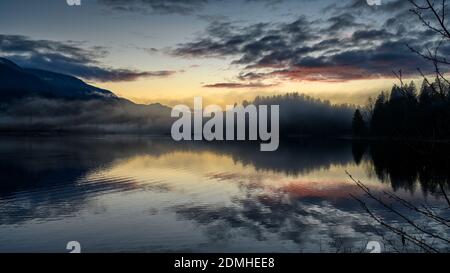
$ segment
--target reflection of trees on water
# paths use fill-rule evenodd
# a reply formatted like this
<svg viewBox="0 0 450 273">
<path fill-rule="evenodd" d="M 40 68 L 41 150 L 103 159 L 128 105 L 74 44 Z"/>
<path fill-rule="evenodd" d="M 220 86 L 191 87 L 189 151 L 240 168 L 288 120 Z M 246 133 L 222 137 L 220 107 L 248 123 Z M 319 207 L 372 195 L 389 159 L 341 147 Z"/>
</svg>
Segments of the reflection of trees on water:
<svg viewBox="0 0 450 273">
<path fill-rule="evenodd" d="M 383 181 L 389 181 L 394 189 L 412 189 L 418 180 L 424 190 L 433 192 L 438 181 L 450 184 L 450 145 L 443 144 L 393 143 L 380 141 L 368 142 L 329 139 L 325 140 L 301 139 L 282 142 L 278 151 L 269 153 L 260 152 L 258 143 L 217 142 L 213 143 L 197 142 L 174 142 L 167 138 L 131 137 L 116 137 L 91 137 L 13 138 L 2 138 L 0 142 L 0 175 L 7 178 L 0 186 L 0 196 L 27 189 L 72 183 L 92 171 L 104 169 L 119 160 L 124 160 L 141 155 L 161 156 L 172 152 L 203 152 L 208 151 L 217 154 L 229 156 L 240 164 L 253 166 L 258 170 L 266 170 L 291 175 L 301 175 L 312 171 L 329 168 L 333 166 L 365 163 L 371 165 L 378 178 Z"/>
<path fill-rule="evenodd" d="M 334 165 L 341 166 L 352 164 L 368 164 L 381 181 L 390 183 L 394 190 L 403 189 L 412 191 L 416 187 L 418 182 L 424 192 L 435 193 L 438 189 L 439 183 L 444 183 L 447 187 L 450 186 L 450 144 L 422 143 L 414 143 L 379 141 L 324 140 L 302 139 L 303 140 L 283 141 L 278 151 L 267 154 L 259 152 L 258 145 L 238 145 L 229 143 L 207 144 L 206 148 L 222 154 L 230 155 L 235 161 L 252 165 L 259 170 L 269 170 L 283 173 L 287 175 L 301 175 L 315 170 L 326 169 Z"/>
<path fill-rule="evenodd" d="M 278 172 L 288 175 L 299 175 L 322 169 L 327 169 L 334 165 L 346 165 L 354 163 L 351 151 L 351 141 L 331 139 L 325 140 L 303 139 L 296 140 L 284 140 L 277 151 L 268 153 L 264 153 L 260 152 L 258 143 L 237 144 L 235 143 L 214 143 L 206 144 L 205 148 L 213 151 L 213 152 L 230 156 L 237 162 L 247 165 L 252 165 L 258 170 L 262 170 Z"/>
<path fill-rule="evenodd" d="M 417 156 L 417 152 L 408 145 L 354 142 L 347 140 L 320 140 L 306 139 L 283 141 L 278 151 L 271 153 L 260 153 L 258 143 L 236 143 L 224 142 L 216 143 L 194 142 L 183 142 L 177 143 L 167 138 L 111 136 L 107 137 L 48 137 L 30 138 L 19 137 L 1 138 L 0 143 L 0 175 L 5 178 L 0 185 L 0 200 L 9 200 L 19 193 L 27 205 L 20 208 L 16 206 L 13 213 L 2 213 L 1 222 L 14 222 L 11 215 L 24 215 L 28 213 L 31 219 L 34 215 L 51 216 L 66 215 L 84 206 L 89 197 L 107 192 L 135 190 L 142 186 L 131 178 L 121 178 L 120 182 L 106 178 L 93 181 L 83 181 L 87 174 L 104 170 L 118 162 L 142 155 L 157 157 L 176 152 L 208 152 L 229 156 L 240 164 L 253 166 L 258 170 L 267 170 L 288 175 L 300 175 L 317 170 L 325 169 L 335 166 L 364 163 L 370 165 L 381 180 L 390 182 L 394 189 L 404 188 L 409 189 L 413 188 L 416 181 L 420 181 L 424 191 L 435 192 L 437 185 L 436 181 L 444 181 L 448 187 L 450 172 L 449 160 L 445 157 L 449 150 L 447 146 L 436 147 L 433 158 Z M 414 145 L 415 149 L 430 151 L 430 148 Z M 4 205 L 3 210 L 7 212 L 13 207 Z"/>
<path fill-rule="evenodd" d="M 368 156 L 379 179 L 383 181 L 390 182 L 394 190 L 401 189 L 413 190 L 418 181 L 423 191 L 434 193 L 440 191 L 439 187 L 439 183 L 443 183 L 446 187 L 450 186 L 450 145 L 442 143 L 441 144 L 431 143 L 394 143 L 379 141 L 368 144 L 369 151 Z"/>
<path fill-rule="evenodd" d="M 100 138 L 90 137 L 55 138 L 9 138 L 0 140 L 0 173 L 9 178 L 6 183 L 0 184 L 0 196 L 32 188 L 47 187 L 63 183 L 70 184 L 92 171 L 105 169 L 116 161 L 130 158 L 141 155 L 159 156 L 176 152 L 211 152 L 222 155 L 230 156 L 237 163 L 254 166 L 258 170 L 265 170 L 283 173 L 289 175 L 298 175 L 321 169 L 326 169 L 333 165 L 345 165 L 353 163 L 353 157 L 351 151 L 351 142 L 339 140 L 326 141 L 304 140 L 287 141 L 283 142 L 279 150 L 272 153 L 260 153 L 259 143 L 238 143 L 222 142 L 218 143 L 192 142 L 174 142 L 166 138 L 126 137 L 104 137 Z"/>
</svg>

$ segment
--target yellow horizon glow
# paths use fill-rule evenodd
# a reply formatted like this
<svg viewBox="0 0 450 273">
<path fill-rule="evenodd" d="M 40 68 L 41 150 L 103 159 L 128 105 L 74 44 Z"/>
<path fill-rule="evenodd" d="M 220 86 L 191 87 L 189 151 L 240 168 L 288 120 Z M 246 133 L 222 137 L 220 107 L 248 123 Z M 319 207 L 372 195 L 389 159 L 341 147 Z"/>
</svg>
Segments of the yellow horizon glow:
<svg viewBox="0 0 450 273">
<path fill-rule="evenodd" d="M 205 104 L 216 104 L 222 106 L 240 103 L 244 100 L 251 101 L 257 96 L 277 95 L 296 92 L 329 101 L 334 104 L 338 104 L 345 103 L 357 105 L 364 105 L 369 97 L 375 97 L 383 91 L 389 91 L 394 84 L 399 84 L 398 80 L 393 78 L 391 79 L 386 78 L 380 79 L 356 80 L 344 82 L 329 82 L 287 81 L 275 86 L 264 88 L 241 88 L 237 89 L 223 88 L 208 88 L 203 86 L 215 82 L 220 82 L 214 77 L 206 77 L 202 79 L 186 73 L 166 78 L 154 79 L 142 79 L 134 82 L 100 83 L 94 83 L 96 86 L 110 90 L 119 96 L 140 104 L 145 104 L 160 103 L 172 107 L 179 104 L 183 104 L 192 106 L 194 97 L 201 96 Z M 419 84 L 420 79 L 405 79 L 405 83 L 412 80 Z"/>
</svg>

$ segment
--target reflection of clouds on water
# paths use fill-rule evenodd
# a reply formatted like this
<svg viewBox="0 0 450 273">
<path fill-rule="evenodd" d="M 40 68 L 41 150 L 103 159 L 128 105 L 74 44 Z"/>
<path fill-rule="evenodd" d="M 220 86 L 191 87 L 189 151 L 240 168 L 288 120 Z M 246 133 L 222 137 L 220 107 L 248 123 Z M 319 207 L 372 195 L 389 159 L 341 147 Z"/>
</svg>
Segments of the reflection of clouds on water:
<svg viewBox="0 0 450 273">
<path fill-rule="evenodd" d="M 374 228 L 370 225 L 371 221 L 357 211 L 353 212 L 339 209 L 324 201 L 317 204 L 288 199 L 283 195 L 258 195 L 234 200 L 234 205 L 227 207 L 204 207 L 193 204 L 180 206 L 173 208 L 181 218 L 197 222 L 211 241 L 224 243 L 250 237 L 258 241 L 268 241 L 268 246 L 260 251 L 270 251 L 270 241 L 285 241 L 290 247 L 285 249 L 290 252 L 295 251 L 315 252 L 326 251 L 333 251 L 333 245 L 337 240 L 345 242 L 345 247 L 354 251 L 359 251 L 368 238 L 375 238 Z"/>
<path fill-rule="evenodd" d="M 338 247 L 336 242 L 339 242 L 339 247 L 346 247 L 348 251 L 360 251 L 368 237 L 375 237 L 374 228 L 369 224 L 374 222 L 367 217 L 363 216 L 357 209 L 340 208 L 326 200 L 327 196 L 318 189 L 304 193 L 304 196 L 298 196 L 298 192 L 292 191 L 290 187 L 302 186 L 289 181 L 286 187 L 282 184 L 271 185 L 266 181 L 277 177 L 272 176 L 265 180 L 256 181 L 254 176 L 236 173 L 221 173 L 208 176 L 222 182 L 236 183 L 240 188 L 242 192 L 239 196 L 234 196 L 232 206 L 223 206 L 219 205 L 206 207 L 193 204 L 172 207 L 174 211 L 184 219 L 197 222 L 212 242 L 219 242 L 238 240 L 249 236 L 259 241 L 285 241 L 290 246 L 286 251 L 311 251 L 315 252 L 330 251 Z M 343 193 L 341 197 L 347 200 L 348 194 Z M 270 251 L 270 247 L 261 251 Z M 354 188 L 349 183 L 348 188 Z"/>
<path fill-rule="evenodd" d="M 235 199 L 233 207 L 201 207 L 194 204 L 175 207 L 172 209 L 185 220 L 195 221 L 213 243 L 218 242 L 225 244 L 239 241 L 251 237 L 258 241 L 267 241 L 267 249 L 259 249 L 263 252 L 271 250 L 271 241 L 279 242 L 286 241 L 292 245 L 284 250 L 288 252 L 296 251 L 307 252 L 361 252 L 368 241 L 373 240 L 382 240 L 381 236 L 389 236 L 386 231 L 358 208 L 339 207 L 324 200 L 316 204 L 299 200 L 292 200 L 284 196 L 273 195 L 248 196 L 244 199 Z M 429 229 L 442 234 L 446 234 L 442 227 L 427 225 Z M 413 220 L 423 223 L 424 219 L 419 217 L 414 217 Z M 387 212 L 377 211 L 382 216 L 387 216 Z M 391 217 L 384 217 L 394 223 L 396 219 L 388 219 Z M 393 251 L 389 245 L 385 251 Z M 400 239 L 394 235 L 393 239 Z M 400 240 L 395 243 L 400 244 Z"/>
<path fill-rule="evenodd" d="M 243 193 L 233 198 L 233 204 L 229 206 L 218 205 L 206 207 L 193 204 L 172 207 L 174 211 L 184 219 L 196 222 L 212 242 L 230 243 L 250 236 L 259 241 L 275 242 L 286 241 L 292 243 L 294 247 L 285 251 L 326 252 L 363 252 L 366 243 L 371 240 L 382 240 L 381 236 L 390 236 L 384 229 L 371 218 L 349 197 L 350 193 L 361 197 L 361 192 L 352 184 L 328 183 L 336 187 L 330 189 L 326 187 L 320 188 L 318 184 L 305 181 L 291 181 L 286 186 L 274 187 L 268 187 L 264 180 L 256 184 L 253 176 L 243 175 L 236 173 L 224 173 L 209 176 L 220 181 L 225 181 L 238 184 Z M 393 224 L 398 224 L 398 217 L 382 210 L 376 210 L 377 214 Z M 422 222 L 426 220 L 417 215 L 408 215 L 409 212 L 404 210 L 405 215 L 417 222 Z M 430 229 L 440 233 L 444 232 L 441 227 L 429 225 Z M 382 194 L 382 189 L 373 191 L 377 194 Z M 392 251 L 391 246 L 386 246 L 388 251 Z M 269 247 L 260 251 L 270 251 Z"/>
<path fill-rule="evenodd" d="M 391 160 L 378 163 L 385 155 L 378 151 L 373 162 L 368 147 L 355 147 L 350 141 L 340 140 L 324 142 L 309 140 L 283 142 L 278 152 L 265 154 L 259 153 L 259 145 L 244 143 L 176 143 L 164 138 L 130 137 L 81 137 L 21 138 L 0 138 L 0 174 L 9 179 L 0 185 L 0 231 L 17 227 L 33 230 L 36 224 L 51 222 L 56 228 L 70 220 L 89 230 L 99 226 L 112 232 L 113 236 L 123 236 L 136 244 L 133 249 L 177 251 L 184 249 L 199 251 L 291 251 L 357 251 L 369 240 L 378 238 L 378 231 L 373 228 L 373 222 L 348 195 L 351 193 L 358 196 L 362 193 L 347 179 L 346 170 L 368 183 L 375 192 L 390 190 L 394 183 L 398 194 L 414 202 L 423 202 L 423 191 L 432 190 L 435 184 L 428 182 L 412 186 L 407 177 L 417 169 L 410 170 L 400 184 L 389 180 L 389 174 L 400 178 L 404 171 L 397 154 Z M 179 233 L 175 241 L 160 242 L 157 248 L 149 248 L 157 240 L 153 237 L 141 240 L 137 238 L 157 230 L 157 234 L 173 239 L 174 229 Z M 387 221 L 397 221 L 393 215 L 378 211 Z M 438 205 L 439 200 L 431 194 L 426 201 Z M 90 219 L 90 224 L 84 226 L 81 215 Z M 387 183 L 380 183 L 380 172 L 384 174 Z M 438 175 L 446 174 L 444 170 L 435 169 Z M 127 231 L 137 231 L 133 235 Z M 107 219 L 97 220 L 108 215 Z M 417 161 L 414 166 L 421 166 Z"/>
</svg>

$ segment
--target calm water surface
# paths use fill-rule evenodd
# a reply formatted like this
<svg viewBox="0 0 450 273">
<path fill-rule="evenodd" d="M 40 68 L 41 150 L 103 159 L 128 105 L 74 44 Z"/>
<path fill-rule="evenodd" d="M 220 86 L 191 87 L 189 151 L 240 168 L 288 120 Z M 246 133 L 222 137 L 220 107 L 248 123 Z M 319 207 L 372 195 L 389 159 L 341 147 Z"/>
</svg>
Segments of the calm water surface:
<svg viewBox="0 0 450 273">
<path fill-rule="evenodd" d="M 323 141 L 299 140 L 282 143 L 279 151 L 274 153 L 259 153 L 259 145 L 245 144 L 175 143 L 166 138 L 105 136 L 100 137 L 0 137 L 0 252 L 66 252 L 65 247 L 68 241 L 80 241 L 83 252 L 316 252 L 355 251 L 362 249 L 368 241 L 380 239 L 383 233 L 363 211 L 358 204 L 349 194 L 362 195 L 344 172 L 349 172 L 377 192 L 385 190 L 393 191 L 411 202 L 440 206 L 444 200 L 436 192 L 435 179 L 447 180 L 448 169 L 437 169 L 423 173 L 423 162 L 411 161 L 412 156 L 406 155 L 408 162 L 403 162 L 394 156 L 345 140 Z M 380 210 L 380 214 L 388 221 L 395 221 L 394 217 Z"/>
</svg>

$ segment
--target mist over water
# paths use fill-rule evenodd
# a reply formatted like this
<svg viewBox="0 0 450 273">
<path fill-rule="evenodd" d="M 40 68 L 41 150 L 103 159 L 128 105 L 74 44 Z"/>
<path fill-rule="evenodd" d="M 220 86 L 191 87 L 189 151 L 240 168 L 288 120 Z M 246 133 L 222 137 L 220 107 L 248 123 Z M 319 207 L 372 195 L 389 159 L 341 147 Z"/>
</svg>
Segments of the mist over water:
<svg viewBox="0 0 450 273">
<path fill-rule="evenodd" d="M 260 153 L 258 143 L 221 143 L 191 142 L 177 143 L 168 138 L 137 136 L 82 136 L 76 137 L 0 137 L 0 252 L 66 252 L 65 247 L 68 241 L 80 241 L 84 252 L 317 252 L 360 251 L 368 241 L 378 239 L 386 232 L 377 226 L 348 194 L 363 196 L 346 175 L 347 171 L 377 192 L 394 191 L 400 196 L 416 204 L 425 203 L 438 207 L 443 201 L 437 192 L 437 182 L 442 182 L 448 187 L 450 177 L 447 158 L 434 155 L 434 162 L 427 162 L 424 156 L 411 157 L 409 148 L 385 143 L 364 143 L 347 140 L 319 140 L 307 139 L 283 140 L 278 151 L 273 153 Z M 378 210 L 387 221 L 396 221 L 393 216 Z M 438 148 L 441 153 L 445 154 L 445 148 Z"/>
</svg>

